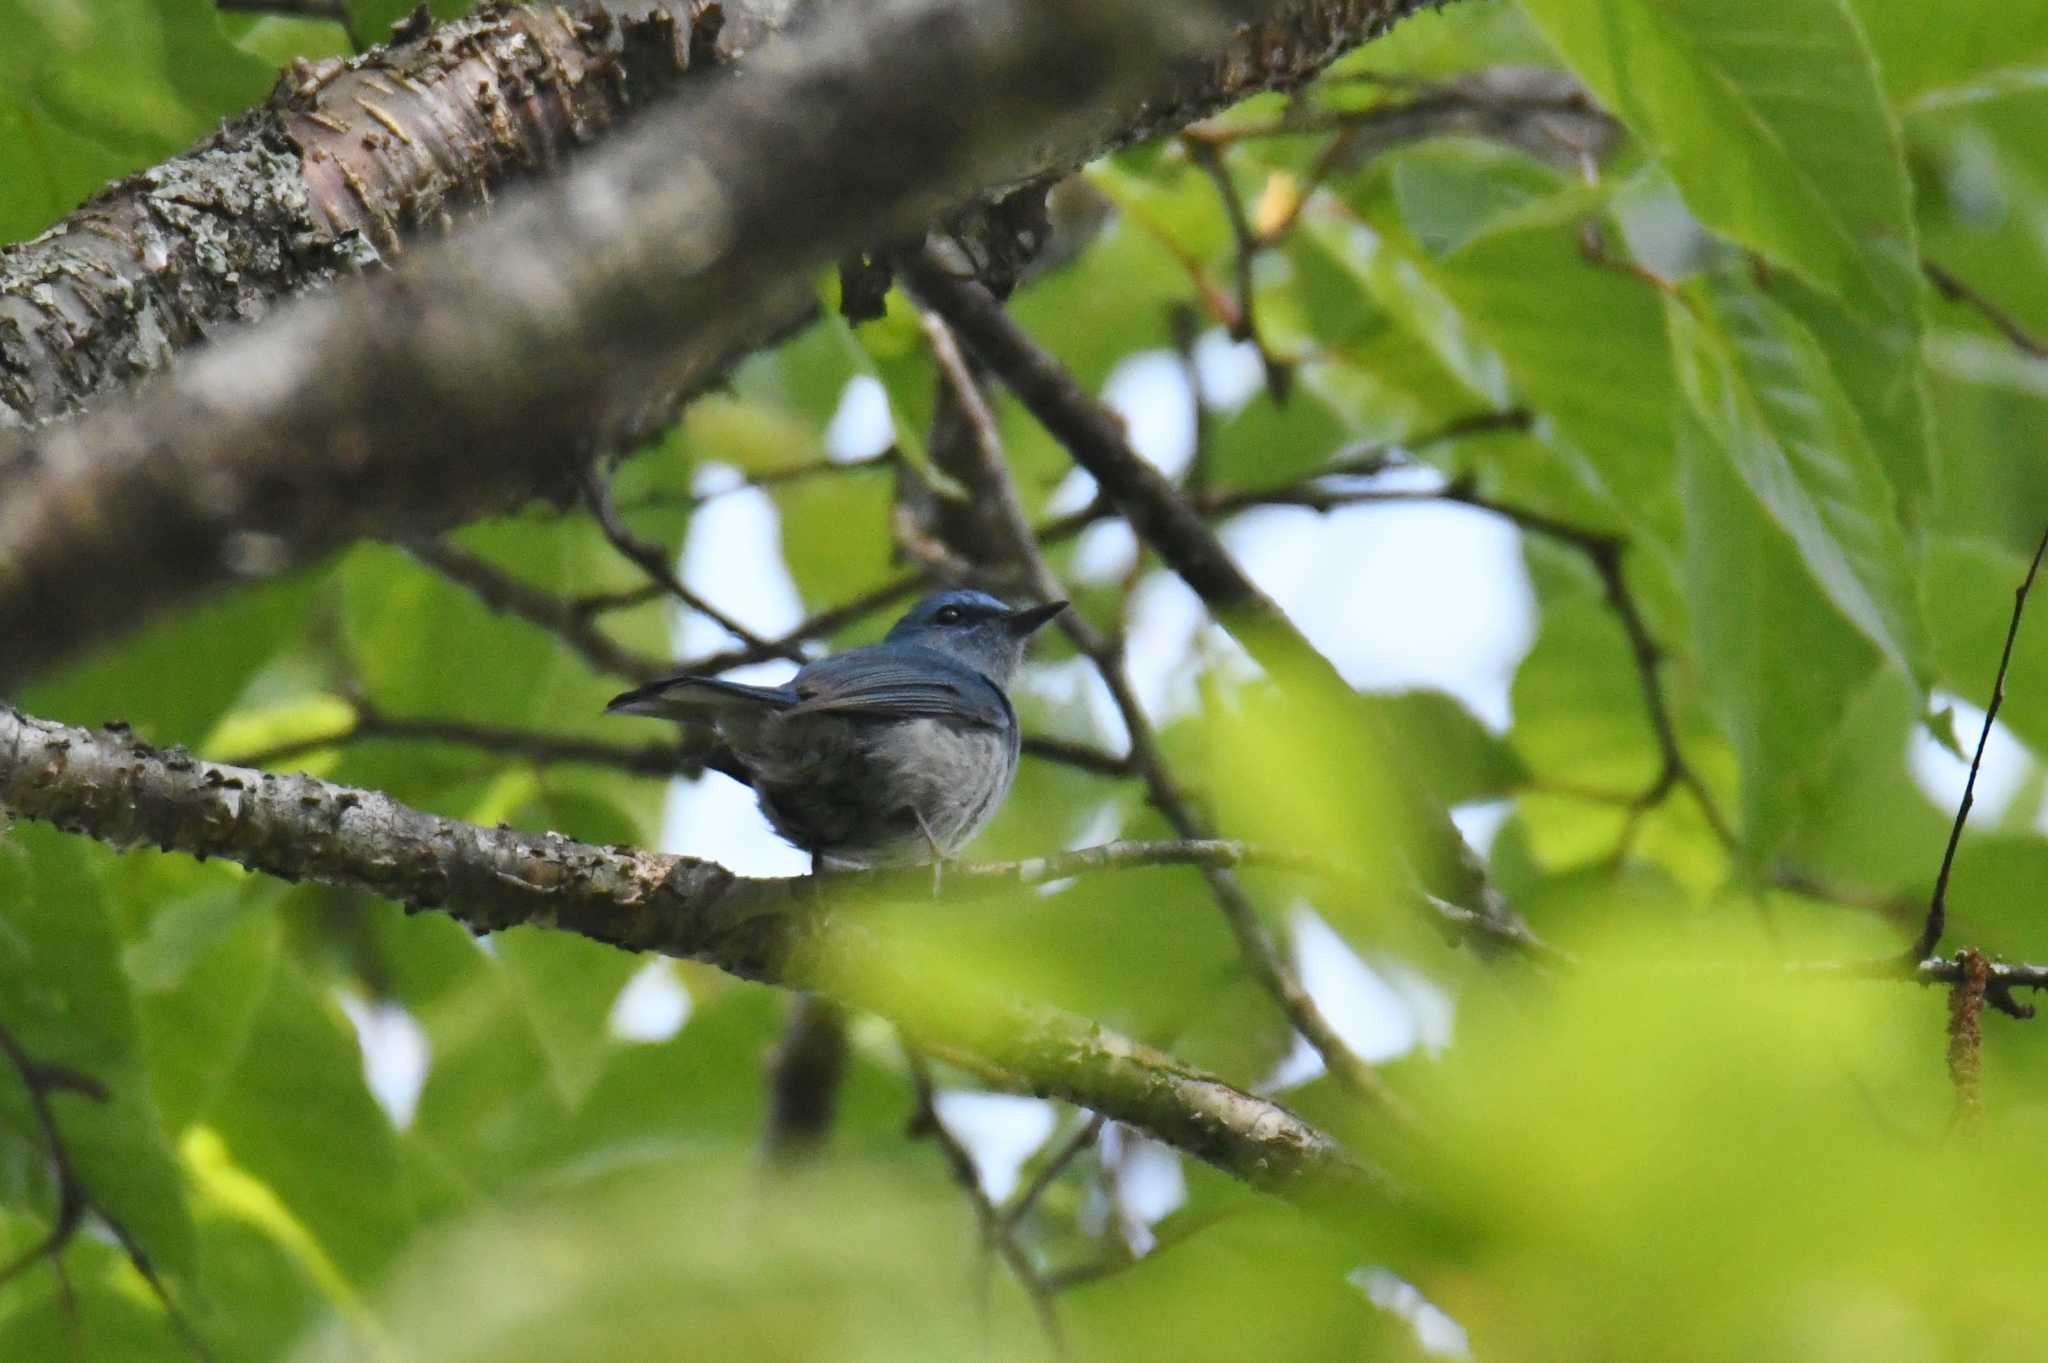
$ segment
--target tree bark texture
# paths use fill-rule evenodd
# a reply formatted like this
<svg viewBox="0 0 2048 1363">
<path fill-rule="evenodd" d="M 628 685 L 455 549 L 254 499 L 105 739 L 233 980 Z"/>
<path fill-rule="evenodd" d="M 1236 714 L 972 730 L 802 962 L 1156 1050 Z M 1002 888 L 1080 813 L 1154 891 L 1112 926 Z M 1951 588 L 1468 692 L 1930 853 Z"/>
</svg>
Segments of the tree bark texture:
<svg viewBox="0 0 2048 1363">
<path fill-rule="evenodd" d="M 201 760 L 179 749 L 153 750 L 118 728 L 87 730 L 41 721 L 0 705 L 0 810 L 120 847 L 145 846 L 227 860 L 289 881 L 310 880 L 378 895 L 414 909 L 440 909 L 481 933 L 527 924 L 573 932 L 610 945 L 707 962 L 747 979 L 808 991 L 889 1017 L 919 1046 L 1008 1089 L 1067 1100 L 1133 1125 L 1258 1187 L 1342 1214 L 1385 1196 L 1384 1179 L 1288 1110 L 1077 1017 L 996 997 L 968 982 L 936 981 L 909 973 L 866 923 L 877 900 L 917 895 L 923 874 L 752 880 L 702 860 L 473 825 L 412 809 L 381 793 Z"/>
<path fill-rule="evenodd" d="M 1307 79 L 1346 47 L 1381 30 L 1413 0 L 1268 0 L 1250 20 L 1206 30 L 1166 7 L 896 1 L 833 8 L 750 52 L 732 80 L 683 79 L 676 105 L 451 243 L 415 243 L 404 268 L 347 288 L 322 291 L 241 334 L 223 337 L 135 400 L 0 441 L 0 635 L 19 644 L 0 657 L 1 688 L 183 599 L 323 553 L 361 535 L 430 532 L 566 484 L 592 457 L 630 449 L 667 424 L 680 402 L 739 355 L 798 324 L 814 309 L 813 271 L 849 252 L 910 235 L 961 205 L 1070 168 L 1108 147 L 1177 127 L 1251 92 Z M 426 164 L 370 107 L 401 127 L 422 107 L 362 83 L 405 89 L 369 67 L 352 70 L 349 168 L 366 187 L 359 199 L 334 152 L 315 167 L 333 213 L 384 202 L 393 214 L 314 227 L 316 274 L 388 249 L 488 189 L 488 176 L 423 189 L 369 189 L 366 167 Z M 145 308 L 147 345 L 80 325 L 92 363 L 58 364 L 79 381 L 35 410 L 62 410 L 206 332 L 203 320 L 174 328 Z M 308 260 L 298 229 L 279 241 L 239 247 L 263 260 Z M 294 127 L 329 107 L 316 72 L 283 101 L 319 101 Z M 673 31 L 667 57 L 680 73 L 702 48 Z M 289 142 L 265 144 L 273 177 L 288 170 Z M 259 312 L 278 296 L 264 291 L 233 306 Z M 284 289 L 306 280 L 281 268 L 265 276 Z M 442 149 L 480 145 L 448 136 Z"/>
<path fill-rule="evenodd" d="M 282 75 L 269 102 L 229 121 L 211 138 L 184 155 L 115 183 L 41 237 L 0 252 L 0 429 L 32 425 L 81 409 L 93 396 L 163 367 L 180 351 L 229 325 L 262 317 L 282 297 L 394 259 L 419 232 L 443 233 L 512 184 L 556 172 L 572 149 L 591 143 L 689 74 L 729 60 L 784 27 L 798 11 L 797 0 L 573 0 L 559 7 L 485 6 L 472 17 L 435 26 L 420 15 L 354 62 L 300 63 Z"/>
</svg>

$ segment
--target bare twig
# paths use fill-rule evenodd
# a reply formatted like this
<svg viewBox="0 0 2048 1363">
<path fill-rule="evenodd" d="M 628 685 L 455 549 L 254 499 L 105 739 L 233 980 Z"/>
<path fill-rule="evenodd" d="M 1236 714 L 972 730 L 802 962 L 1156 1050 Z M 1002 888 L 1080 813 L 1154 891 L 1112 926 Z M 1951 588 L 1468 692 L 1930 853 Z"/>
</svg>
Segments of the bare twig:
<svg viewBox="0 0 2048 1363">
<path fill-rule="evenodd" d="M 1897 956 L 1850 962 L 1800 962 L 1788 964 L 1785 969 L 1796 975 L 1847 980 L 1901 980 L 1948 990 L 1964 982 L 1971 968 L 1964 962 L 1964 951 L 1951 958 L 1933 957 L 1914 962 Z M 2035 1017 L 2035 1007 L 2019 1002 L 2016 990 L 2048 990 L 2048 964 L 1988 960 L 1985 969 L 1986 1003 L 2015 1019 L 2026 1020 Z"/>
<path fill-rule="evenodd" d="M 1480 494 L 1465 478 L 1438 488 L 1411 489 L 1333 488 L 1322 484 L 1331 471 L 1326 469 L 1304 481 L 1272 488 L 1225 491 L 1204 500 L 1202 511 L 1219 515 L 1263 505 L 1293 505 L 1323 511 L 1351 505 L 1437 502 L 1465 506 L 1506 520 L 1523 530 L 1566 545 L 1583 554 L 1602 584 L 1604 597 L 1626 635 L 1659 756 L 1659 771 L 1645 790 L 1618 800 L 1638 814 L 1658 805 L 1674 788 L 1685 790 L 1694 799 L 1718 842 L 1727 850 L 1738 846 L 1738 836 L 1684 750 L 1659 676 L 1665 653 L 1650 630 L 1626 578 L 1624 563 L 1628 545 L 1622 536 L 1594 530 Z M 1393 451 L 1366 453 L 1343 470 L 1346 476 L 1372 476 L 1400 463 Z M 1516 413 L 1469 418 L 1456 433 L 1511 427 Z"/>
<path fill-rule="evenodd" d="M 418 560 L 469 591 L 489 609 L 516 617 L 555 635 L 597 671 L 637 682 L 650 681 L 670 671 L 664 661 L 626 649 L 592 622 L 592 612 L 573 602 L 522 581 L 478 556 L 443 540 L 409 544 L 406 549 Z"/>
<path fill-rule="evenodd" d="M 1096 481 L 1134 528 L 1191 587 L 1269 673 L 1302 679 L 1342 695 L 1352 694 L 1341 676 L 1222 548 L 1199 514 L 1159 471 L 1131 449 L 1121 421 L 1083 388 L 1052 354 L 1028 336 L 980 284 L 952 277 L 943 262 L 928 253 L 912 253 L 898 262 L 904 278 L 1011 390 Z"/>
<path fill-rule="evenodd" d="M 2006 680 L 2026 600 L 2048 548 L 2048 530 L 2044 534 L 2014 595 L 2014 604 L 1985 716 L 1944 852 L 1921 933 L 1907 957 L 1916 963 L 1932 955 L 1945 932 L 1947 919 L 1947 891 L 1955 857 L 1974 799 L 1974 789 L 1993 725 L 2004 698 Z"/>
<path fill-rule="evenodd" d="M 1031 1180 L 1000 1211 L 999 1224 L 1008 1233 L 1012 1233 L 1029 1215 L 1049 1188 L 1082 1153 L 1094 1146 L 1107 1121 L 1101 1114 L 1090 1114 L 1062 1144 L 1041 1164 Z"/>
<path fill-rule="evenodd" d="M 1056 1353 L 1064 1356 L 1067 1350 L 1052 1294 L 1014 1235 L 1012 1225 L 998 1212 L 983 1187 L 970 1154 L 944 1124 L 935 1107 L 935 1092 L 928 1064 L 914 1048 L 904 1048 L 913 1083 L 914 1109 L 908 1132 L 913 1138 L 928 1137 L 936 1142 L 944 1154 L 955 1180 L 971 1202 L 984 1248 L 1001 1258 L 1030 1300 L 1040 1326 Z"/>
<path fill-rule="evenodd" d="M 608 479 L 594 469 L 585 469 L 582 486 L 592 514 L 608 541 L 652 581 L 688 608 L 708 618 L 746 646 L 776 656 L 802 661 L 802 651 L 794 646 L 765 640 L 691 590 L 680 580 L 662 547 L 636 537 L 616 512 Z"/>
<path fill-rule="evenodd" d="M 894 605 L 933 582 L 930 573 L 919 569 L 899 576 L 841 604 L 819 611 L 786 633 L 759 646 L 747 646 L 708 655 L 678 665 L 674 670 L 701 673 L 717 673 L 738 667 L 790 656 L 790 651 L 805 641 L 825 637 L 848 625 Z"/>
<path fill-rule="evenodd" d="M 1922 270 L 1944 299 L 1969 306 L 1982 316 L 2022 353 L 2037 359 L 2048 358 L 2048 342 L 2044 342 L 2009 313 L 1947 269 L 1930 259 L 1922 259 Z"/>
<path fill-rule="evenodd" d="M 709 742 L 620 744 L 498 726 L 490 726 L 432 718 L 388 715 L 356 699 L 354 718 L 348 728 L 281 743 L 232 758 L 241 765 L 270 767 L 297 760 L 314 752 L 370 740 L 412 741 L 463 747 L 520 759 L 537 765 L 574 764 L 606 767 L 655 778 L 697 774 L 704 768 Z"/>
<path fill-rule="evenodd" d="M 893 445 L 878 454 L 857 459 L 841 460 L 822 458 L 755 472 L 729 485 L 704 493 L 672 491 L 655 491 L 616 504 L 621 512 L 661 507 L 697 508 L 744 491 L 761 489 L 823 477 L 893 468 L 903 459 L 900 449 Z"/>
<path fill-rule="evenodd" d="M 53 1094 L 67 1091 L 104 1104 L 109 1094 L 95 1078 L 67 1066 L 38 1060 L 5 1028 L 0 1026 L 0 1052 L 21 1081 L 44 1142 L 57 1190 L 57 1205 L 48 1234 L 0 1270 L 0 1288 L 38 1262 L 48 1262 L 56 1276 L 69 1327 L 77 1330 L 76 1303 L 61 1256 L 91 1215 L 108 1230 L 156 1298 L 174 1332 L 189 1351 L 203 1363 L 211 1363 L 212 1354 L 175 1301 L 145 1251 L 122 1221 L 94 1199 L 74 1162 L 50 1101 Z"/>
<path fill-rule="evenodd" d="M 1285 400 L 1292 388 L 1292 368 L 1275 356 L 1267 346 L 1258 327 L 1255 309 L 1254 264 L 1257 256 L 1269 242 L 1252 226 L 1236 185 L 1224 163 L 1223 152 L 1217 141 L 1191 129 L 1181 138 L 1191 160 L 1215 185 L 1233 235 L 1236 308 L 1227 332 L 1234 340 L 1251 342 L 1256 349 L 1263 368 L 1267 390 L 1277 403 Z"/>
<path fill-rule="evenodd" d="M 1120 778 L 1135 775 L 1136 771 L 1128 756 L 1118 756 L 1091 745 L 1053 738 L 1026 735 L 1021 742 L 1024 755 L 1105 777 Z"/>
<path fill-rule="evenodd" d="M 1249 967 L 1295 1027 L 1322 1056 L 1329 1071 L 1347 1088 L 1410 1126 L 1415 1118 L 1404 1102 L 1332 1027 L 1265 930 L 1254 904 L 1225 865 L 1198 863 Z M 951 345 L 950 320 L 927 322 L 940 370 L 968 411 L 982 413 L 969 421 L 976 434 L 974 460 L 963 460 L 958 469 L 1005 539 L 999 556 L 1042 602 L 1065 596 L 1029 527 L 984 399 L 956 346 Z M 1208 841 L 1212 835 L 1179 788 L 1158 748 L 1149 720 L 1130 685 L 1118 649 L 1077 611 L 1060 616 L 1060 627 L 1097 668 L 1124 718 L 1130 737 L 1130 759 L 1145 781 L 1152 800 L 1182 840 Z M 1278 612 L 1237 569 L 1196 518 L 1193 523 L 1210 547 L 1201 551 L 1240 579 L 1242 588 Z M 1166 517 L 1195 516 L 1161 479 Z M 913 286 L 922 295 L 936 268 L 927 262 L 913 264 Z M 1073 388 L 1071 378 L 1059 370 L 1051 376 L 1064 390 Z M 1082 394 L 1089 410 L 1073 414 L 1082 421 L 1101 410 Z M 997 308 L 1000 330 L 1014 333 L 1014 328 Z M 979 302 L 970 298 L 967 313 L 979 317 Z M 1112 436 L 1134 462 L 1119 430 Z M 972 291 L 994 306 L 977 284 Z"/>
</svg>

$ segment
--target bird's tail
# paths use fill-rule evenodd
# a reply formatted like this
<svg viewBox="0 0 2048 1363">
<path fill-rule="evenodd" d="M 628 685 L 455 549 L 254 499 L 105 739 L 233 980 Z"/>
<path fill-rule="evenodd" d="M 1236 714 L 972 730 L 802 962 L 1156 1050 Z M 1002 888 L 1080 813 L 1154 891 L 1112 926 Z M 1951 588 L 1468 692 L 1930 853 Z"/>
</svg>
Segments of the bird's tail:
<svg viewBox="0 0 2048 1363">
<path fill-rule="evenodd" d="M 754 686 L 716 678 L 684 674 L 653 682 L 615 696 L 606 706 L 606 712 L 660 717 L 685 722 L 708 722 L 735 711 L 788 709 L 800 699 L 792 688 Z"/>
</svg>

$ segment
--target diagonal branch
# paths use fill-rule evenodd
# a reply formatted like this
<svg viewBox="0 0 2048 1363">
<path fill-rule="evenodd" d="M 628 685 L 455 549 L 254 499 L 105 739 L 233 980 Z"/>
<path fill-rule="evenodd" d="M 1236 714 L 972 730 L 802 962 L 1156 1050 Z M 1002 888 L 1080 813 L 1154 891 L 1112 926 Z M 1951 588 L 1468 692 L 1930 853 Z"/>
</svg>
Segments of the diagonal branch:
<svg viewBox="0 0 2048 1363">
<path fill-rule="evenodd" d="M 1986 712 L 1931 895 L 1922 931 L 1907 955 L 1908 960 L 1916 963 L 1932 955 L 1945 932 L 1947 920 L 1947 891 L 1956 854 L 1973 804 L 1975 786 L 1995 719 L 2004 701 L 2006 680 L 2026 601 L 2048 549 L 2048 530 L 2042 538 L 2014 595 L 2014 604 Z"/>
<path fill-rule="evenodd" d="M 803 654 L 793 644 L 767 641 L 701 597 L 680 580 L 662 547 L 632 534 L 615 509 L 609 480 L 594 470 L 585 469 L 582 482 L 586 501 L 605 538 L 619 553 L 633 563 L 653 583 L 688 608 L 708 618 L 749 649 L 801 662 Z"/>
<path fill-rule="evenodd" d="M 908 1132 L 914 1138 L 930 1137 L 940 1147 L 952 1175 L 969 1200 L 984 1247 L 1001 1258 L 1030 1301 L 1042 1332 L 1058 1355 L 1065 1356 L 1065 1340 L 1053 1298 L 1053 1292 L 1016 1239 L 1014 1223 L 995 1206 L 984 1189 L 970 1152 L 944 1123 L 936 1108 L 936 1092 L 928 1063 L 915 1049 L 906 1048 L 906 1057 L 912 1080 L 914 1105 Z"/>
<path fill-rule="evenodd" d="M 1413 1125 L 1413 1114 L 1381 1076 L 1344 1041 L 1306 990 L 1261 921 L 1256 906 L 1231 871 L 1218 861 L 1197 862 L 1249 968 L 1295 1028 L 1319 1052 L 1331 1074 L 1351 1092 L 1369 1099 L 1406 1124 Z M 968 429 L 975 434 L 970 449 L 956 452 L 955 471 L 976 493 L 976 504 L 989 515 L 1001 540 L 1001 556 L 1041 602 L 1062 599 L 1065 595 L 1033 537 L 1003 453 L 994 419 L 945 321 L 927 314 L 926 329 L 943 376 L 966 413 Z M 1079 613 L 1069 610 L 1060 617 L 1061 628 L 1095 666 L 1121 712 L 1130 738 L 1130 759 L 1147 786 L 1152 801 L 1183 841 L 1208 841 L 1214 836 L 1176 782 L 1127 677 L 1119 649 Z"/>
<path fill-rule="evenodd" d="M 207 762 L 179 750 L 154 751 L 122 732 L 64 727 L 0 707 L 0 808 L 124 848 L 143 844 L 231 861 L 267 874 L 340 886 L 451 915 L 480 932 L 534 923 L 624 948 L 704 961 L 747 979 L 815 992 L 895 1020 L 914 1045 L 1005 1088 L 1063 1099 L 1133 1125 L 1256 1186 L 1315 1206 L 1362 1209 L 1388 1194 L 1386 1180 L 1287 1110 L 1085 1020 L 983 991 L 972 982 L 919 976 L 878 941 L 863 906 L 879 896 L 914 894 L 908 885 L 870 878 L 764 880 L 739 877 L 715 863 L 462 823 L 410 808 L 381 793 Z"/>
</svg>

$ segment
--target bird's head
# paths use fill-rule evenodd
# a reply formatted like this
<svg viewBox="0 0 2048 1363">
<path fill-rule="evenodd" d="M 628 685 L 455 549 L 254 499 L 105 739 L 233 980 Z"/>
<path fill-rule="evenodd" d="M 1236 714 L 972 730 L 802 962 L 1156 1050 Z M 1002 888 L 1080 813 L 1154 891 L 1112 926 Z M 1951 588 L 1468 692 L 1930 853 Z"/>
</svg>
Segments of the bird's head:
<svg viewBox="0 0 2048 1363">
<path fill-rule="evenodd" d="M 924 598 L 900 619 L 885 638 L 885 643 L 909 644 L 939 652 L 968 665 L 1000 685 L 1007 686 L 1020 663 L 1029 637 L 1068 605 L 1063 601 L 1015 609 L 987 593 L 971 590 L 950 590 Z"/>
</svg>

